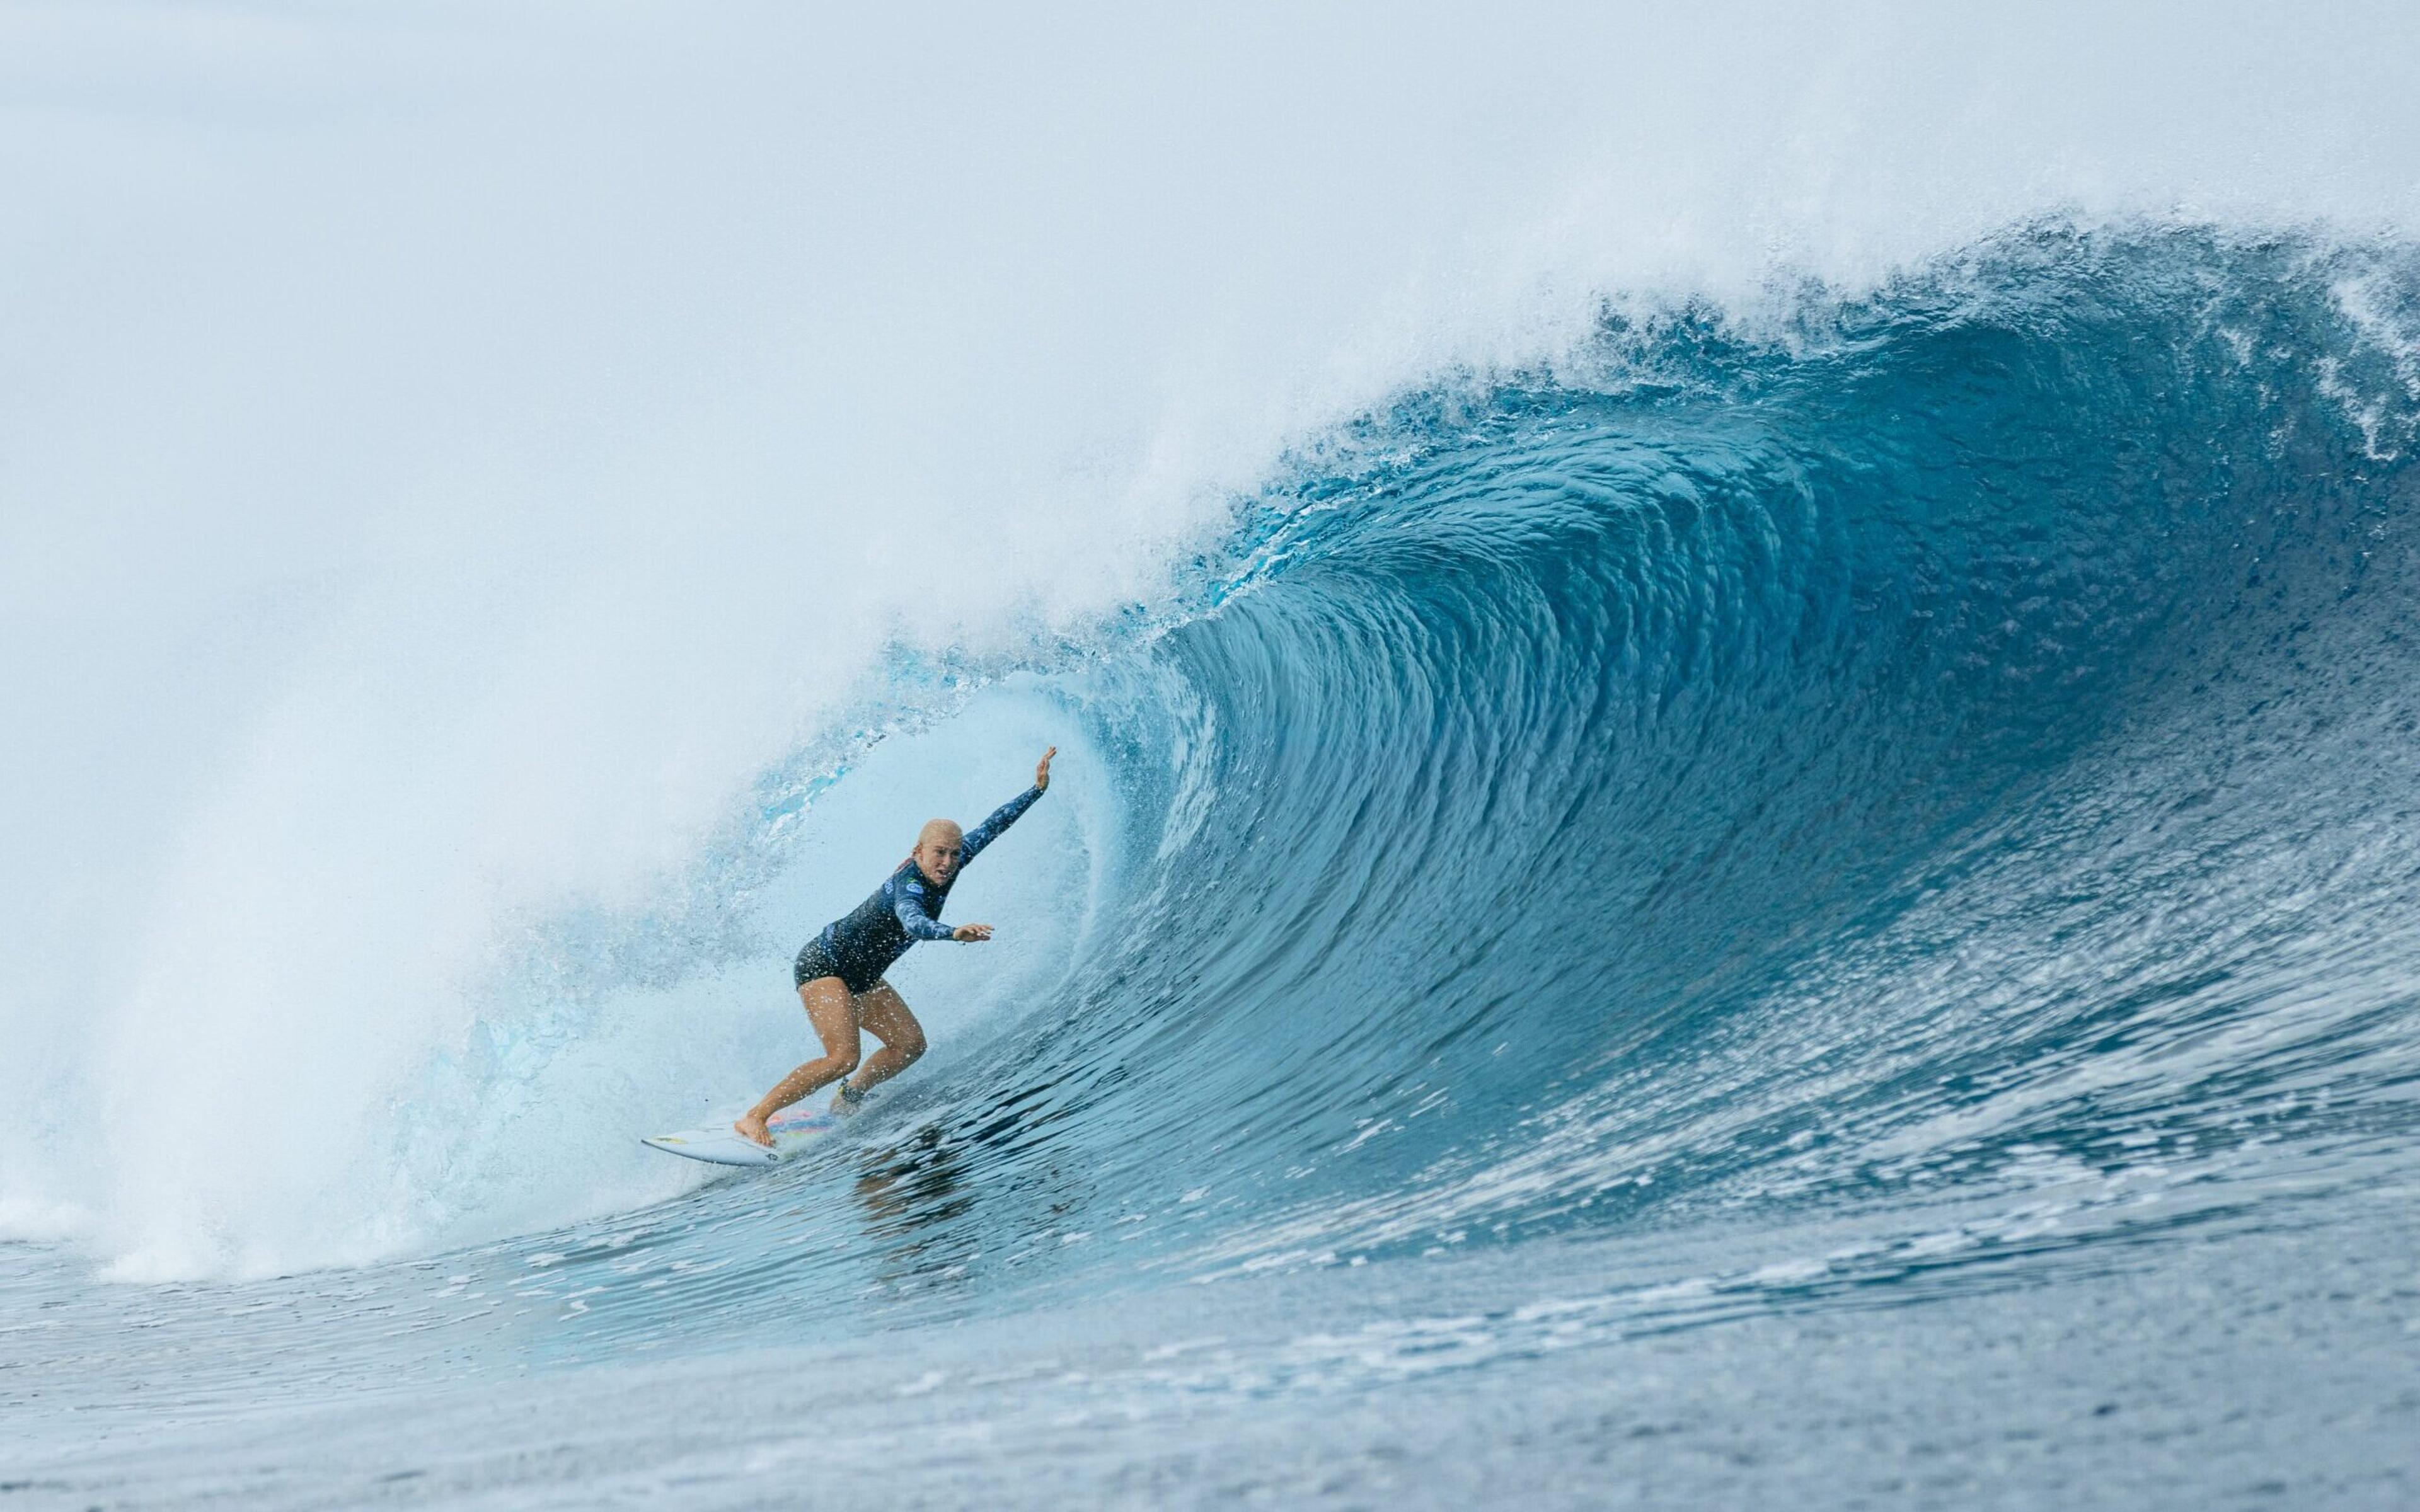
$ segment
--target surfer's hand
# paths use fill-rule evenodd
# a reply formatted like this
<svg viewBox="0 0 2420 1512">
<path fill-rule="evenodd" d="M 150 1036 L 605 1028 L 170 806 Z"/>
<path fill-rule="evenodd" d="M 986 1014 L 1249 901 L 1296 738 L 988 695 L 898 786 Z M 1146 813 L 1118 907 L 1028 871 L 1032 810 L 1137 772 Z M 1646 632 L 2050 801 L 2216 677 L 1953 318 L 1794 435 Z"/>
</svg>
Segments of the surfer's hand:
<svg viewBox="0 0 2420 1512">
<path fill-rule="evenodd" d="M 993 928 L 986 924 L 966 924 L 954 928 L 952 934 L 954 940 L 968 943 L 986 941 L 992 937 Z"/>
<path fill-rule="evenodd" d="M 1047 791 L 1050 778 L 1049 768 L 1056 752 L 1056 747 L 1054 746 L 1046 750 L 1037 765 L 1035 777 L 1035 786 L 1038 790 Z"/>
</svg>

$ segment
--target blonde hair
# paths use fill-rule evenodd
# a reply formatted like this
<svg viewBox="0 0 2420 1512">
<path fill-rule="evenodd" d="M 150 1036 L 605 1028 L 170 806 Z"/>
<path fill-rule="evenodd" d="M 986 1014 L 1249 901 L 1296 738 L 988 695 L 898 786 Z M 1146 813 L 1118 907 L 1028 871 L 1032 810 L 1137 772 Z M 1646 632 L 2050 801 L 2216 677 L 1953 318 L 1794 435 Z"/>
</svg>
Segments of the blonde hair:
<svg viewBox="0 0 2420 1512">
<path fill-rule="evenodd" d="M 926 844 L 937 841 L 962 843 L 964 836 L 961 826 L 954 821 L 944 818 L 936 818 L 926 822 L 920 830 L 915 847 L 920 850 Z"/>
</svg>

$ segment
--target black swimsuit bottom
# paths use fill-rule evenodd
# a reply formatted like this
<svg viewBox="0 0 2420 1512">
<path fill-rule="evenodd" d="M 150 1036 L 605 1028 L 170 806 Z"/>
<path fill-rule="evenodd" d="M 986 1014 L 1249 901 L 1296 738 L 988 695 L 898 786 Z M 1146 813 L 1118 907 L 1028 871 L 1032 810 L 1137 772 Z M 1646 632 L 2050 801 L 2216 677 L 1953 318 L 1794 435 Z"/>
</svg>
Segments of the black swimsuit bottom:
<svg viewBox="0 0 2420 1512">
<path fill-rule="evenodd" d="M 818 937 L 810 941 L 799 954 L 794 971 L 794 984 L 802 988 L 807 982 L 822 978 L 839 977 L 852 995 L 861 995 L 871 990 L 881 981 L 883 964 L 845 962 L 830 951 Z"/>
</svg>

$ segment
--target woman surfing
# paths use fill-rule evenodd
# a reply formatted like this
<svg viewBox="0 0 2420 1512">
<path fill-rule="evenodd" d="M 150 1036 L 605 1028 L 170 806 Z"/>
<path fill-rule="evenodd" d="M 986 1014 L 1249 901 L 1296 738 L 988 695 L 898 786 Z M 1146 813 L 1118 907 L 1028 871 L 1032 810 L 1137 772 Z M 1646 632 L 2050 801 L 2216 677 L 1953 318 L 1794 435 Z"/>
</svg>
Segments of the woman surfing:
<svg viewBox="0 0 2420 1512">
<path fill-rule="evenodd" d="M 949 892 L 962 870 L 1047 792 L 1055 745 L 1038 762 L 1032 787 L 1000 808 L 972 831 L 964 831 L 953 821 L 936 818 L 923 825 L 911 854 L 863 903 L 824 928 L 799 954 L 794 976 L 797 990 L 826 1054 L 795 1069 L 733 1126 L 739 1135 L 769 1149 L 773 1144 L 767 1122 L 775 1113 L 837 1080 L 841 1083 L 832 1104 L 834 1114 L 853 1114 L 867 1090 L 905 1070 L 923 1054 L 928 1044 L 921 1025 L 882 974 L 909 949 L 921 940 L 988 941 L 993 930 L 986 924 L 946 925 L 939 918 Z M 861 1030 L 881 1041 L 881 1048 L 860 1067 Z"/>
</svg>

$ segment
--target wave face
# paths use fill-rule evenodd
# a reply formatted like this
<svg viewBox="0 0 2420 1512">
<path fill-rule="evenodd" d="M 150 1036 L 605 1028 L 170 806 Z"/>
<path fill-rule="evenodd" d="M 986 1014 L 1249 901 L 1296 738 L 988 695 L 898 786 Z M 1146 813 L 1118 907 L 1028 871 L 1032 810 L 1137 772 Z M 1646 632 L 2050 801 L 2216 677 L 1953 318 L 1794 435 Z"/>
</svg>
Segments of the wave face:
<svg viewBox="0 0 2420 1512">
<path fill-rule="evenodd" d="M 1947 1201 L 2000 1205 L 1948 1248 L 1997 1263 L 2267 1209 L 2403 1158 L 2412 1134 L 2420 684 L 2409 654 L 2420 376 L 2408 253 L 2048 225 L 2015 234 L 1856 301 L 1805 294 L 1760 329 L 1703 313 L 1607 317 L 1585 361 L 1534 379 L 1419 393 L 1334 439 L 1258 500 L 1184 614 L 1022 682 L 1017 696 L 1074 718 L 1114 801 L 1093 835 L 1094 888 L 1062 976 L 1014 973 L 1028 1006 L 970 1051 L 901 1083 L 854 1154 L 529 1242 L 569 1286 L 618 1274 L 642 1239 L 669 1290 L 610 1286 L 582 1303 L 580 1337 L 690 1343 L 752 1329 L 768 1301 L 871 1290 L 909 1306 L 1015 1311 L 1042 1281 L 1083 1294 L 1195 1278 L 1731 1222 L 1876 1214 L 1866 1243 L 1887 1277 Z M 771 1209 L 845 1179 L 859 1203 Z M 806 1309 L 809 1332 L 880 1325 L 880 1306 L 859 1319 Z M 1044 845 L 1038 816 L 987 867 Z"/>
<path fill-rule="evenodd" d="M 2420 363 L 2410 259 L 2188 234 L 2086 235 L 2055 225 L 2016 235 L 1854 303 L 1808 299 L 1761 336 L 1713 317 L 1607 318 L 1590 372 L 1404 400 L 1271 491 L 1225 600 L 1117 670 L 1069 686 L 1121 758 L 1132 819 L 1120 911 L 1007 1076 L 1024 1130 L 985 1162 L 1075 1165 L 1123 1204 L 1172 1198 L 1171 1171 L 1226 1203 L 1209 1250 L 1235 1261 L 1342 1257 L 1668 1221 L 1717 1205 L 1863 1202 L 1941 1180 L 1982 1190 L 2159 1150 L 2180 1182 L 2253 1169 L 2318 1142 L 2409 1136 L 2420 675 L 2411 657 Z"/>
<path fill-rule="evenodd" d="M 2363 1194 L 2412 1176 L 2420 1009 L 2420 265 L 2403 246 L 2027 226 L 1853 300 L 1800 289 L 1763 316 L 1608 311 L 1580 356 L 1550 371 L 1419 391 L 1294 457 L 1195 573 L 1186 604 L 1030 666 L 893 741 L 995 772 L 1056 729 L 1077 757 L 1061 790 L 973 873 L 1028 917 L 1061 916 L 1049 949 L 925 962 L 948 991 L 907 983 L 948 1045 L 880 1098 L 850 1143 L 762 1176 L 695 1185 L 636 1211 L 348 1275 L 205 1288 L 144 1321 L 191 1393 L 258 1398 L 261 1350 L 307 1350 L 301 1396 L 356 1368 L 393 1385 L 480 1358 L 544 1368 L 887 1335 L 903 1399 L 1128 1297 L 1175 1309 L 1183 1282 L 1387 1274 L 1399 1309 L 1481 1313 L 1345 1338 L 1346 1302 L 1266 1290 L 1280 1341 L 1182 1377 L 1137 1365 L 1120 1392 L 1333 1391 L 1701 1319 L 2029 1280 L 2048 1288 L 2141 1247 L 2356 1223 Z M 1420 1281 L 1436 1254 L 1580 1287 L 1595 1300 L 1512 1309 Z M 747 852 L 845 818 L 862 772 L 772 787 Z M 489 1104 L 572 1030 L 496 1014 L 490 1057 L 457 1072 Z M 469 1125 L 411 1134 L 447 1180 L 501 1180 Z M 769 1009 L 754 1040 L 714 1039 L 732 1067 L 774 1071 L 805 1039 Z M 581 1074 L 624 1108 L 654 1061 Z M 1693 1248 L 1685 1261 L 1600 1249 L 1658 1237 Z M 229 1313 L 265 1315 L 238 1349 L 212 1341 Z M 908 1336 L 935 1319 L 1010 1333 Z M 932 1424 L 990 1409 L 940 1396 Z"/>
</svg>

